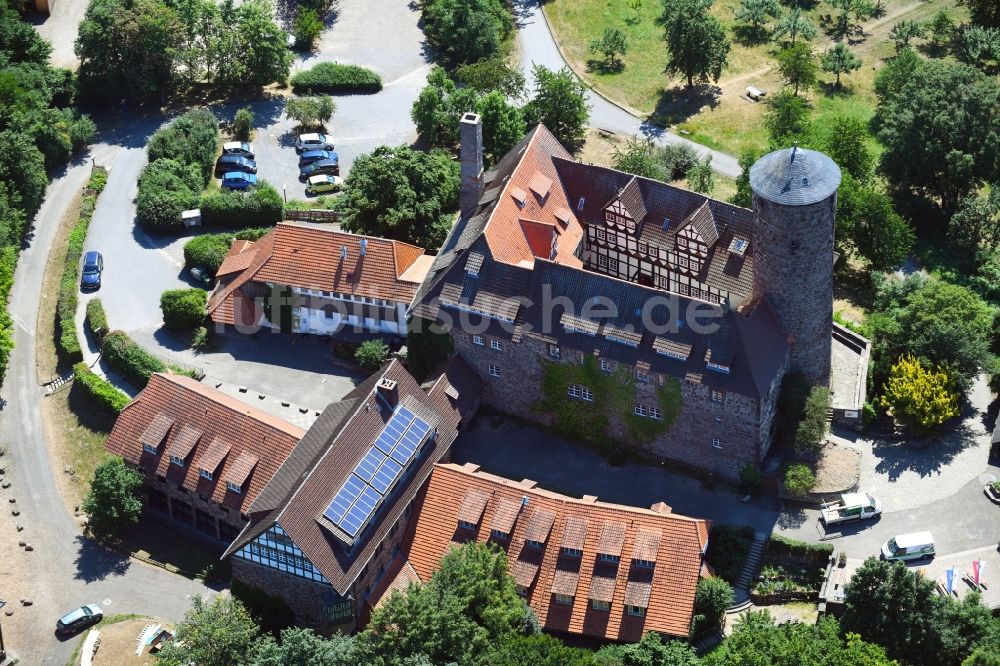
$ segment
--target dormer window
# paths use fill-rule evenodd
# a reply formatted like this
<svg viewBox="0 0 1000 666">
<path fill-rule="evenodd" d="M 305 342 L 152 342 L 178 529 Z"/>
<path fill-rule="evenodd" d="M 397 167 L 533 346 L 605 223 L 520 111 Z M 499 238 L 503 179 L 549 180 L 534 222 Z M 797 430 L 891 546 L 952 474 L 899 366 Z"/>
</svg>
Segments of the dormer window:
<svg viewBox="0 0 1000 666">
<path fill-rule="evenodd" d="M 568 557 L 578 558 L 582 556 L 582 550 L 580 549 L 568 547 L 563 547 L 561 550 L 562 554 Z"/>
<path fill-rule="evenodd" d="M 724 374 L 729 374 L 731 368 L 727 365 L 723 365 L 715 363 L 710 361 L 706 363 L 707 369 Z"/>
<path fill-rule="evenodd" d="M 650 569 L 654 568 L 655 562 L 647 560 L 641 559 L 635 559 L 634 562 L 637 567 L 642 568 Z"/>
<path fill-rule="evenodd" d="M 495 540 L 504 541 L 510 538 L 508 534 L 497 529 L 493 529 L 491 532 L 491 537 Z"/>
<path fill-rule="evenodd" d="M 199 469 L 199 476 L 202 478 L 210 481 L 213 480 L 213 473 L 207 470 L 203 469 Z"/>
<path fill-rule="evenodd" d="M 227 490 L 238 494 L 242 492 L 241 487 L 231 482 L 226 482 Z"/>
<path fill-rule="evenodd" d="M 603 562 L 618 564 L 620 560 L 620 556 L 611 554 L 603 553 L 599 553 L 598 559 Z"/>
<path fill-rule="evenodd" d="M 180 467 L 184 467 L 184 459 L 178 456 L 174 455 L 170 455 L 170 463 Z"/>
<path fill-rule="evenodd" d="M 543 547 L 543 543 L 539 541 L 531 540 L 526 540 L 525 543 L 527 546 L 536 549 L 540 549 Z"/>
<path fill-rule="evenodd" d="M 156 456 L 158 452 L 157 447 L 144 443 L 143 446 L 143 451 Z"/>
<path fill-rule="evenodd" d="M 580 198 L 577 205 L 577 211 L 582 211 L 584 207 L 585 203 L 585 197 L 580 197 Z"/>
<path fill-rule="evenodd" d="M 476 529 L 476 525 L 474 523 L 464 520 L 458 520 L 459 528 L 473 531 Z"/>
</svg>

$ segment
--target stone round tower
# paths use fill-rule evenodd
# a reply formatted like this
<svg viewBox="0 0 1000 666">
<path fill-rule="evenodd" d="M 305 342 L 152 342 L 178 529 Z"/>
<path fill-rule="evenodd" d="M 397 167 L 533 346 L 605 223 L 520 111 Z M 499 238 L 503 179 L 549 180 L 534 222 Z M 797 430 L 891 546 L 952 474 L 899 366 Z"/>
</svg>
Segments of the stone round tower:
<svg viewBox="0 0 1000 666">
<path fill-rule="evenodd" d="M 751 169 L 749 175 L 755 218 L 753 238 L 753 298 L 768 298 L 791 340 L 791 367 L 815 382 L 828 386 L 831 369 L 831 351 L 834 245 L 834 229 L 837 189 L 841 181 L 841 172 L 833 160 L 819 152 L 795 147 L 766 154 Z"/>
</svg>

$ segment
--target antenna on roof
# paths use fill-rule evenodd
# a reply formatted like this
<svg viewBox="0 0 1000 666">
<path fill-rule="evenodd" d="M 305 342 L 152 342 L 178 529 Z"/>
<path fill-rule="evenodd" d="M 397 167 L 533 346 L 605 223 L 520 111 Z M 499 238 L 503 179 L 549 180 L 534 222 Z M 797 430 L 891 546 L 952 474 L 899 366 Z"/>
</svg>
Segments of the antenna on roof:
<svg viewBox="0 0 1000 666">
<path fill-rule="evenodd" d="M 342 260 L 346 260 L 348 257 L 348 250 L 346 246 L 347 245 L 341 246 L 340 257 Z"/>
</svg>

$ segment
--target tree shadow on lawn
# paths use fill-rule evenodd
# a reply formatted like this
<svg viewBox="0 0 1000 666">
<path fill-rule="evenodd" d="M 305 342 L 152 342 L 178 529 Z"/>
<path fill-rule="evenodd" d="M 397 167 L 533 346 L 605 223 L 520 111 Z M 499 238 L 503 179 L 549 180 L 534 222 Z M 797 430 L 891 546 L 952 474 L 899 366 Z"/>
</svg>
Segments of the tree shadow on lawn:
<svg viewBox="0 0 1000 666">
<path fill-rule="evenodd" d="M 586 61 L 586 71 L 589 73 L 612 74 L 619 73 L 624 71 L 624 62 L 616 58 L 610 62 L 605 59 L 599 59 L 593 58 Z"/>
<path fill-rule="evenodd" d="M 874 470 L 878 473 L 886 475 L 890 481 L 896 481 L 904 472 L 915 472 L 921 477 L 926 477 L 939 472 L 958 455 L 971 446 L 977 446 L 977 437 L 981 437 L 983 433 L 975 432 L 966 419 L 973 414 L 973 408 L 967 406 L 961 420 L 953 427 L 930 439 L 923 440 L 890 438 L 884 437 L 872 441 L 872 455 L 879 460 Z"/>
<path fill-rule="evenodd" d="M 817 85 L 818 90 L 826 97 L 831 98 L 848 98 L 854 96 L 854 90 L 842 80 L 839 86 L 833 82 L 819 82 Z"/>
<path fill-rule="evenodd" d="M 663 132 L 662 128 L 671 125 L 683 123 L 691 117 L 699 113 L 703 107 L 707 106 L 713 109 L 720 104 L 721 89 L 718 85 L 698 83 L 689 89 L 682 86 L 676 86 L 662 91 L 655 109 L 646 120 L 643 126 L 643 134 L 648 137 L 657 136 Z M 647 124 L 661 127 L 659 132 L 646 131 Z"/>
</svg>

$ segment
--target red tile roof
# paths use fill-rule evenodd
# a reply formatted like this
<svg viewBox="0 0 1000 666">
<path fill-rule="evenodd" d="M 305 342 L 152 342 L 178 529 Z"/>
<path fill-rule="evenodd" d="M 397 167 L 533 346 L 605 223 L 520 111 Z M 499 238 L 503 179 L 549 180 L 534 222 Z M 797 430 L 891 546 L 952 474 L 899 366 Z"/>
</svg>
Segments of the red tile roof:
<svg viewBox="0 0 1000 666">
<path fill-rule="evenodd" d="M 298 443 L 305 431 L 274 416 L 265 413 L 190 378 L 176 375 L 153 374 L 147 385 L 119 416 L 106 443 L 107 450 L 142 468 L 149 475 L 160 474 L 190 490 L 198 492 L 225 506 L 244 512 Z M 259 461 L 247 471 L 242 493 L 228 491 L 223 480 L 242 476 L 249 456 Z M 156 456 L 143 451 L 142 441 L 147 438 L 159 439 Z M 170 463 L 170 453 L 185 458 L 184 468 Z M 215 473 L 212 481 L 199 477 L 199 466 Z M 166 423 L 168 428 L 159 435 Z"/>
<path fill-rule="evenodd" d="M 236 240 L 219 270 L 220 283 L 210 297 L 207 310 L 214 322 L 233 324 L 241 304 L 251 314 L 244 318 L 252 320 L 261 313 L 239 288 L 248 282 L 270 283 L 382 299 L 409 304 L 431 264 L 423 259 L 424 249 L 398 241 L 352 234 L 329 226 L 299 222 L 281 222 L 274 230 L 252 245 Z M 362 243 L 366 244 L 365 255 L 361 256 Z M 341 259 L 344 248 L 347 254 L 347 259 Z"/>
<path fill-rule="evenodd" d="M 532 220 L 544 225 L 560 224 L 563 230 L 557 239 L 554 261 L 577 267 L 583 266 L 575 253 L 583 235 L 583 227 L 570 212 L 569 221 L 560 223 L 558 216 L 565 217 L 573 208 L 562 187 L 552 185 L 559 178 L 552 157 L 573 158 L 545 127 L 539 125 L 532 133 L 522 156 L 508 181 L 503 186 L 503 191 L 491 213 L 484 232 L 491 252 L 496 261 L 515 265 L 525 262 L 530 266 L 538 255 L 550 258 L 549 245 L 539 254 L 518 220 Z"/>
<path fill-rule="evenodd" d="M 686 637 L 692 621 L 695 590 L 700 574 L 707 533 L 704 521 L 669 513 L 596 501 L 591 498 L 577 499 L 540 489 L 530 482 L 516 482 L 482 472 L 474 465 L 439 464 L 435 467 L 418 508 L 416 523 L 405 547 L 407 559 L 422 581 L 427 581 L 452 543 L 475 539 L 482 542 L 490 541 L 490 528 L 498 512 L 509 515 L 511 504 L 522 505 L 522 497 L 528 497 L 527 519 L 517 519 L 510 539 L 498 543 L 506 548 L 512 573 L 522 584 L 530 580 L 527 599 L 545 629 L 588 635 L 610 640 L 638 641 L 646 630 Z M 489 494 L 489 502 L 475 532 L 458 528 L 456 514 L 469 491 Z M 619 524 L 624 530 L 619 564 L 599 562 L 596 556 L 607 524 L 616 536 Z M 533 512 L 545 511 L 555 515 L 550 535 L 541 550 L 525 545 L 528 530 L 537 530 Z M 639 553 L 649 557 L 650 534 L 658 529 L 661 534 L 652 570 L 634 564 Z M 625 603 L 648 605 L 645 617 L 628 616 Z M 590 594 L 610 602 L 609 612 L 591 610 Z M 553 603 L 554 593 L 574 595 L 572 606 Z M 561 553 L 560 545 L 582 549 L 582 558 L 569 557 Z M 635 552 L 636 540 L 640 542 L 640 553 Z"/>
</svg>

